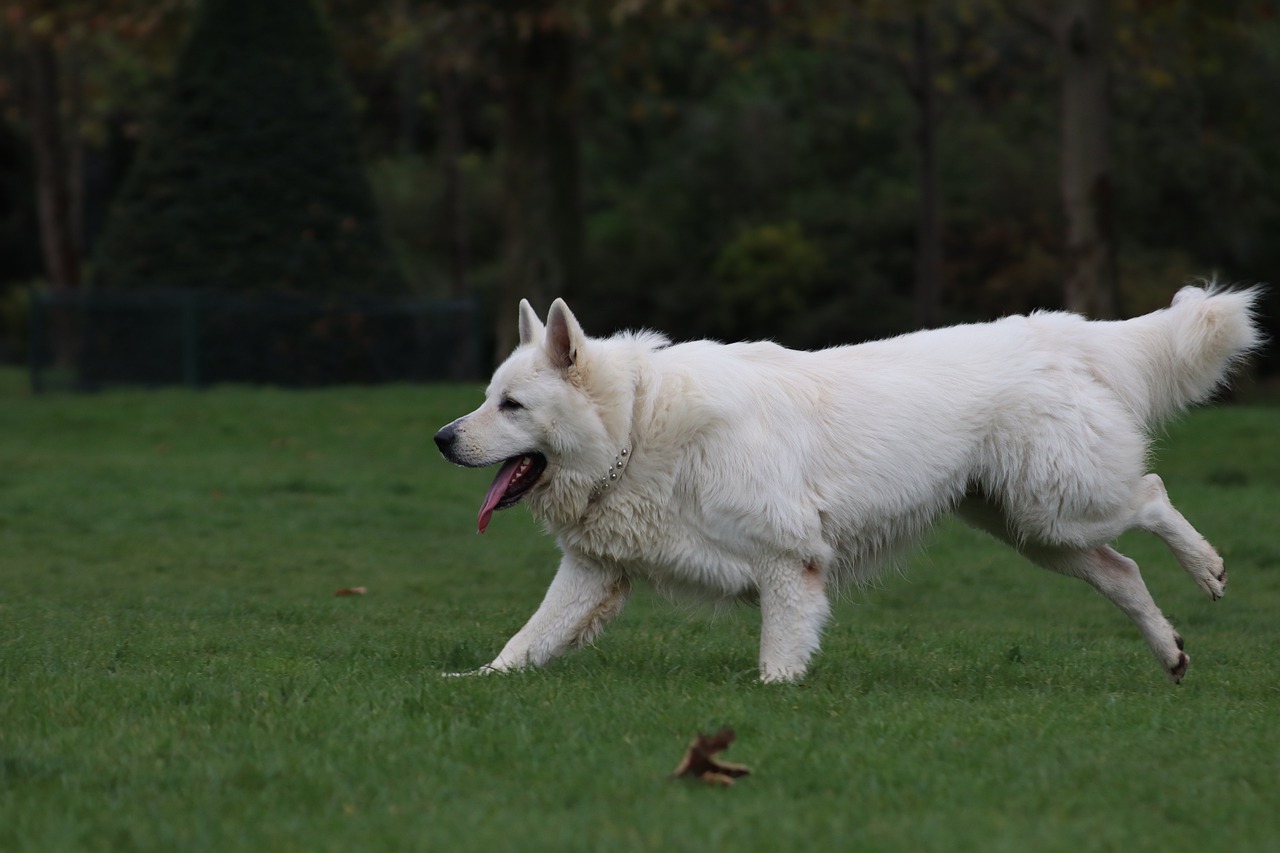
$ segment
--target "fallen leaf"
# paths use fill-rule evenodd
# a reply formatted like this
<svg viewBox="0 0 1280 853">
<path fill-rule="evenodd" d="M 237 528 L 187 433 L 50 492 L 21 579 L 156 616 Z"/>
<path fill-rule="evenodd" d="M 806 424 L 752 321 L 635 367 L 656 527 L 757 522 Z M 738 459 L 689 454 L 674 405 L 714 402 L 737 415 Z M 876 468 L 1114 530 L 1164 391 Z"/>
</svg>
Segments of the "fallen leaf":
<svg viewBox="0 0 1280 853">
<path fill-rule="evenodd" d="M 367 592 L 365 587 L 354 587 L 350 588 L 338 589 L 334 594 L 334 596 L 348 596 L 363 595 Z"/>
<path fill-rule="evenodd" d="M 714 735 L 706 735 L 700 734 L 691 742 L 687 752 L 671 775 L 671 778 L 695 777 L 704 782 L 726 786 L 733 784 L 736 778 L 751 774 L 746 766 L 718 760 L 715 755 L 725 750 L 735 740 L 735 732 L 727 727 Z"/>
</svg>

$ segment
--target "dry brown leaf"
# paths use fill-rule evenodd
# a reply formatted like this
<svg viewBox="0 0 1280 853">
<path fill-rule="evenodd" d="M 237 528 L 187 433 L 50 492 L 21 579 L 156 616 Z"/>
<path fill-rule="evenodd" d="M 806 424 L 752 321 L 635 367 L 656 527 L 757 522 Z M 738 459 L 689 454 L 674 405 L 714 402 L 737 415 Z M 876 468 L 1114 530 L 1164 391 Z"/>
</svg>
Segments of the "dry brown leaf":
<svg viewBox="0 0 1280 853">
<path fill-rule="evenodd" d="M 671 775 L 671 778 L 693 777 L 707 783 L 727 786 L 732 784 L 736 778 L 750 774 L 750 770 L 744 765 L 721 761 L 714 756 L 725 750 L 735 740 L 735 732 L 727 727 L 714 735 L 706 735 L 700 734 L 691 742 L 687 752 Z"/>
</svg>

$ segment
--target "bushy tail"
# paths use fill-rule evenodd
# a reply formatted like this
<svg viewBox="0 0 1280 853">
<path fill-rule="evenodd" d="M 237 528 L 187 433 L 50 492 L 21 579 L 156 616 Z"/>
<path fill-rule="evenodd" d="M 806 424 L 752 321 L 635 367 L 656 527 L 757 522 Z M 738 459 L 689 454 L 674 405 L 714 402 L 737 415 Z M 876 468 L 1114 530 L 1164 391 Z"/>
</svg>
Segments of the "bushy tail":
<svg viewBox="0 0 1280 853">
<path fill-rule="evenodd" d="M 1265 341 L 1256 321 L 1257 304 L 1264 291 L 1261 285 L 1232 291 L 1213 285 L 1184 287 L 1175 296 L 1170 307 L 1127 321 L 1108 325 L 1117 335 L 1105 335 L 1114 350 L 1108 354 L 1094 350 L 1093 355 L 1103 362 L 1103 375 L 1115 381 L 1109 383 L 1147 424 L 1155 424 L 1174 415 L 1189 406 L 1207 400 L 1226 381 L 1232 368 Z"/>
</svg>

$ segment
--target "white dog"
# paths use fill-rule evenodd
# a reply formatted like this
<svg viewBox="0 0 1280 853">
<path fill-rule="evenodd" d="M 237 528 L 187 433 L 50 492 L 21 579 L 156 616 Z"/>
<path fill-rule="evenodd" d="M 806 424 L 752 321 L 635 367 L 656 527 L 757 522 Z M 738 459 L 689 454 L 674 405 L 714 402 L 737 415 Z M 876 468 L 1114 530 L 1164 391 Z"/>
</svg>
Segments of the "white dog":
<svg viewBox="0 0 1280 853">
<path fill-rule="evenodd" d="M 1190 663 L 1181 638 L 1158 609 L 1133 562 L 1107 544 L 1133 527 L 1157 534 L 1204 592 L 1217 600 L 1227 581 L 1222 559 L 1171 504 L 1159 476 L 1146 472 L 1149 429 L 1214 392 L 1234 362 L 1261 343 L 1253 312 L 1260 290 L 1228 291 L 1185 287 L 1170 307 L 1124 322 L 1092 322 L 1070 313 L 1038 313 L 814 352 L 792 351 L 771 343 L 669 342 L 648 331 L 589 339 L 562 300 L 552 303 L 545 327 L 525 300 L 519 306 L 520 347 L 495 371 L 482 407 L 442 428 L 434 439 L 447 459 L 468 467 L 502 465 L 479 509 L 481 532 L 495 511 L 523 501 L 557 538 L 564 558 L 540 608 L 482 672 L 541 666 L 568 649 L 591 641 L 623 607 L 634 579 L 645 579 L 665 592 L 721 600 L 757 597 L 763 615 L 758 668 L 763 681 L 793 681 L 803 676 L 829 614 L 828 589 L 840 581 L 864 582 L 950 511 L 1004 541 L 1039 566 L 1087 581 L 1135 622 L 1164 670 L 1177 682 Z"/>
</svg>

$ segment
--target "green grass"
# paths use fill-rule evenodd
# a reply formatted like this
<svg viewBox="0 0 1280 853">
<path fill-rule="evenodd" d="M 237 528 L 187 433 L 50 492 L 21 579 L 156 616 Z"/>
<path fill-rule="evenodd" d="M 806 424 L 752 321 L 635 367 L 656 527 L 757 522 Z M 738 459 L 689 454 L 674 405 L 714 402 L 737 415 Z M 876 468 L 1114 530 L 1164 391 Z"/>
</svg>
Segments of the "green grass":
<svg viewBox="0 0 1280 853">
<path fill-rule="evenodd" d="M 835 850 L 1274 850 L 1280 835 L 1280 453 L 1280 409 L 1258 407 L 1199 410 L 1169 430 L 1156 463 L 1177 505 L 1225 553 L 1232 581 L 1225 600 L 1209 603 L 1153 537 L 1129 535 L 1120 546 L 1143 565 L 1152 592 L 1186 638 L 1194 662 L 1182 686 L 1168 685 L 1134 626 L 1085 585 L 1037 571 L 983 536 L 947 523 L 905 572 L 840 602 L 811 675 L 802 686 L 759 686 L 754 677 L 758 614 L 748 609 L 715 614 L 639 596 L 596 645 L 535 673 L 479 679 L 440 679 L 438 672 L 483 664 L 535 608 L 556 566 L 556 549 L 521 509 L 500 514 L 483 538 L 472 531 L 488 474 L 448 466 L 430 444 L 432 431 L 479 400 L 478 388 L 160 391 L 32 398 L 12 370 L 0 376 L 0 850 Z M 727 790 L 667 780 L 690 737 L 724 724 L 739 732 L 727 758 L 749 764 L 754 774 Z M 369 588 L 365 597 L 333 597 L 349 585 Z"/>
</svg>

